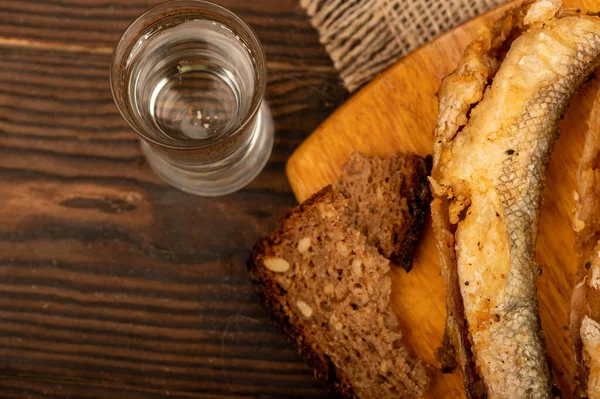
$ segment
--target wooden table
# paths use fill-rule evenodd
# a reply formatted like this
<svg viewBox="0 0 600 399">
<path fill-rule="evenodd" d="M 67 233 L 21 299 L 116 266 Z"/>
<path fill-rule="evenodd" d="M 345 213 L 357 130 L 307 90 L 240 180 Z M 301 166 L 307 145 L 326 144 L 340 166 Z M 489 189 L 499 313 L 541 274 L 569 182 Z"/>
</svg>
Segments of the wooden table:
<svg viewBox="0 0 600 399">
<path fill-rule="evenodd" d="M 294 149 L 347 95 L 297 0 L 218 1 L 238 13 L 255 28 L 266 49 L 269 69 L 268 96 L 276 121 L 276 145 L 266 169 L 246 190 L 213 200 L 192 196 L 168 187 L 152 173 L 141 154 L 136 135 L 118 114 L 110 93 L 108 72 L 112 49 L 125 27 L 155 0 L 1 0 L 0 13 L 0 398 L 151 398 L 331 398 L 273 326 L 261 308 L 247 279 L 245 261 L 254 242 L 272 228 L 277 217 L 295 203 L 284 174 L 284 164 Z"/>
</svg>

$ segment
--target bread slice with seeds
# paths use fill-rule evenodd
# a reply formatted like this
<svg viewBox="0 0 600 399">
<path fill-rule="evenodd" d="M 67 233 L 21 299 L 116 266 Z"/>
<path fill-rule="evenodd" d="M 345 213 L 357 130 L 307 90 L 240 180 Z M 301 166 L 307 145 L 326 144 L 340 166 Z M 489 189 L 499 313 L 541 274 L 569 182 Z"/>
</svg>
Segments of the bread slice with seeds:
<svg viewBox="0 0 600 399">
<path fill-rule="evenodd" d="M 342 169 L 342 174 L 335 187 L 339 191 L 348 199 L 349 206 L 343 217 L 344 221 L 362 232 L 367 238 L 368 243 L 376 247 L 383 256 L 389 259 L 393 265 L 400 266 L 409 271 L 412 266 L 412 257 L 419 240 L 431 201 L 428 178 L 431 168 L 431 157 L 424 158 L 415 154 L 407 153 L 399 153 L 387 159 L 355 152 L 351 154 Z"/>
<path fill-rule="evenodd" d="M 391 285 L 389 260 L 380 255 L 361 232 L 349 225 L 344 219 L 350 202 L 332 187 L 326 187 L 304 203 L 290 210 L 279 222 L 273 234 L 256 245 L 248 263 L 250 277 L 263 303 L 274 320 L 278 323 L 286 337 L 295 344 L 317 377 L 346 398 L 377 399 L 418 397 L 426 391 L 429 381 L 425 365 L 410 354 L 402 342 L 397 320 L 390 303 Z"/>
</svg>

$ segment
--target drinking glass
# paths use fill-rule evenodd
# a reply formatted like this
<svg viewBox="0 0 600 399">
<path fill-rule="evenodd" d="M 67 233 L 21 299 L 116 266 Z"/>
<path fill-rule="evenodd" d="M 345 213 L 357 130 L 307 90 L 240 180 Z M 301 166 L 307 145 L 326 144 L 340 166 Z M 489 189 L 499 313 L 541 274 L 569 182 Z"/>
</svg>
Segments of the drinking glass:
<svg viewBox="0 0 600 399">
<path fill-rule="evenodd" d="M 263 100 L 266 84 L 266 62 L 262 46 L 252 29 L 236 15 L 221 6 L 202 0 L 174 0 L 155 6 L 144 13 L 127 28 L 114 51 L 110 74 L 112 94 L 120 113 L 141 138 L 142 149 L 152 169 L 164 180 L 173 186 L 190 193 L 206 196 L 216 196 L 231 193 L 245 186 L 257 176 L 267 162 L 273 146 L 273 121 L 269 108 Z"/>
</svg>

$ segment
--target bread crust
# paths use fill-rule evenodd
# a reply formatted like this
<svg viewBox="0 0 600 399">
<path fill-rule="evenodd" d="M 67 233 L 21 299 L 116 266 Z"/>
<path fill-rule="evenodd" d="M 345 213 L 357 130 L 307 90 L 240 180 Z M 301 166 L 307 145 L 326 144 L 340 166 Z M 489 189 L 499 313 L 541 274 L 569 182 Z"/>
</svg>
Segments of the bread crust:
<svg viewBox="0 0 600 399">
<path fill-rule="evenodd" d="M 416 172 L 412 175 L 412 179 L 401 192 L 401 197 L 406 198 L 413 219 L 409 221 L 403 238 L 397 241 L 395 249 L 390 258 L 392 264 L 402 267 L 408 272 L 412 269 L 412 262 L 414 253 L 417 247 L 423 232 L 425 222 L 429 213 L 431 200 L 431 194 L 428 181 L 428 177 L 431 171 L 432 165 L 432 156 L 427 156 L 424 160 L 420 157 L 414 159 Z"/>
</svg>

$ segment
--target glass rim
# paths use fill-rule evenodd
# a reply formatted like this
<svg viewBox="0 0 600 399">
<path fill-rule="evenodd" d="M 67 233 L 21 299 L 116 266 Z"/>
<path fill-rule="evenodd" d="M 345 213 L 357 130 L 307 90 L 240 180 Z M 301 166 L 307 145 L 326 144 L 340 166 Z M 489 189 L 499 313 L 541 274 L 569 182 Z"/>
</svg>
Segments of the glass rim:
<svg viewBox="0 0 600 399">
<path fill-rule="evenodd" d="M 141 138 L 157 146 L 172 150 L 194 150 L 203 149 L 215 145 L 215 142 L 203 143 L 201 139 L 191 140 L 192 145 L 180 145 L 165 143 L 147 135 L 144 130 L 136 126 L 134 118 L 124 111 L 122 101 L 118 100 L 115 78 L 124 66 L 123 63 L 131 53 L 134 45 L 144 30 L 153 24 L 163 19 L 174 15 L 197 12 L 207 12 L 210 7 L 219 15 L 232 20 L 239 25 L 240 29 L 233 27 L 235 32 L 243 34 L 245 39 L 249 39 L 251 45 L 256 48 L 257 52 L 252 49 L 252 54 L 258 61 L 258 73 L 262 74 L 262 78 L 258 80 L 258 84 L 254 91 L 253 103 L 243 117 L 243 122 L 219 133 L 214 139 L 219 140 L 225 139 L 247 128 L 249 123 L 255 120 L 263 101 L 266 89 L 267 75 L 266 55 L 263 46 L 254 30 L 239 16 L 221 5 L 205 0 L 168 0 L 147 9 L 132 22 L 128 26 L 119 39 L 113 51 L 109 74 L 110 87 L 113 100 L 119 112 L 130 127 L 134 129 Z M 133 35 L 131 40 L 125 41 L 125 37 Z"/>
</svg>

